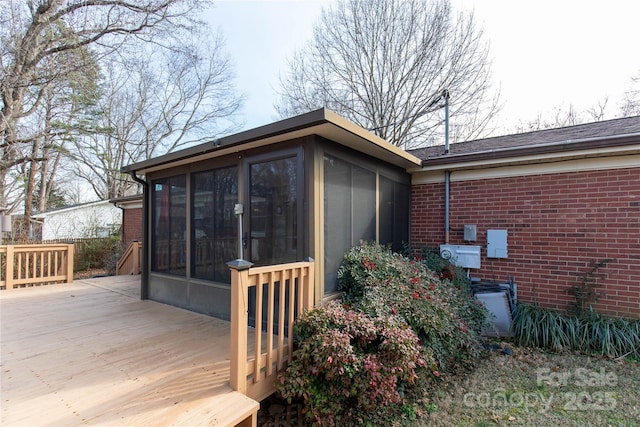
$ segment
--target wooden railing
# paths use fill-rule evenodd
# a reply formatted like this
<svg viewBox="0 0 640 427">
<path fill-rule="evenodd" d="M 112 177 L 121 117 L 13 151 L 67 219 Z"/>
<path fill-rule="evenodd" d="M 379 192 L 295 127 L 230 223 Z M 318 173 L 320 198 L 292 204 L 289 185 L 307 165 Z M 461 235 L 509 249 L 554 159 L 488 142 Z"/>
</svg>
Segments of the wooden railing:
<svg viewBox="0 0 640 427">
<path fill-rule="evenodd" d="M 240 266 L 229 263 L 231 270 L 231 338 L 230 383 L 232 388 L 258 401 L 264 399 L 275 391 L 275 381 L 277 373 L 285 368 L 292 355 L 293 345 L 293 324 L 297 315 L 314 306 L 314 262 L 310 261 L 287 264 L 250 268 L 250 262 Z"/>
<path fill-rule="evenodd" d="M 0 246 L 0 289 L 12 289 L 18 287 L 34 286 L 57 283 L 69 283 L 73 281 L 74 244 L 35 244 L 33 245 L 12 245 Z"/>
<path fill-rule="evenodd" d="M 142 256 L 142 243 L 137 241 L 132 241 L 118 262 L 116 269 L 116 275 L 136 275 L 141 274 L 142 268 L 141 264 Z"/>
</svg>

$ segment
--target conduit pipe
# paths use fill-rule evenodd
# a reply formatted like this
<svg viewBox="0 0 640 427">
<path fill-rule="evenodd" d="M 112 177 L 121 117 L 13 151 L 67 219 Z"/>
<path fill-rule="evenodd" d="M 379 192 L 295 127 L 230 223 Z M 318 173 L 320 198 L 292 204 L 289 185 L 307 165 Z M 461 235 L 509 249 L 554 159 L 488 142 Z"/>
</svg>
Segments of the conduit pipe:
<svg viewBox="0 0 640 427">
<path fill-rule="evenodd" d="M 444 226 L 445 236 L 445 244 L 449 244 L 449 232 L 450 224 L 449 226 L 450 194 L 450 171 L 446 169 L 445 174 L 445 211 L 444 216 L 445 216 L 444 220 L 445 224 Z"/>
<path fill-rule="evenodd" d="M 446 169 L 445 174 L 445 201 L 444 224 L 445 240 L 445 244 L 449 244 L 449 235 L 450 197 L 450 171 Z M 445 149 L 444 153 L 445 155 L 449 153 L 449 93 L 446 89 L 443 94 L 445 99 Z"/>
</svg>

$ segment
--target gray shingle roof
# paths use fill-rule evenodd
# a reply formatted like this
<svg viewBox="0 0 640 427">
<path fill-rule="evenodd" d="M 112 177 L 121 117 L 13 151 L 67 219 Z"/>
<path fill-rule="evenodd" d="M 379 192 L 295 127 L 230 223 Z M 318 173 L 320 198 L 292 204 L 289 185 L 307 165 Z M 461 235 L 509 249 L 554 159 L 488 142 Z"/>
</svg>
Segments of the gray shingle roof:
<svg viewBox="0 0 640 427">
<path fill-rule="evenodd" d="M 463 155 L 519 147 L 584 140 L 595 138 L 602 138 L 640 133 L 640 116 L 630 117 L 583 124 L 567 127 L 529 132 L 488 138 L 458 143 L 450 144 L 449 155 Z M 412 154 L 424 161 L 445 157 L 444 145 L 408 150 Z"/>
</svg>

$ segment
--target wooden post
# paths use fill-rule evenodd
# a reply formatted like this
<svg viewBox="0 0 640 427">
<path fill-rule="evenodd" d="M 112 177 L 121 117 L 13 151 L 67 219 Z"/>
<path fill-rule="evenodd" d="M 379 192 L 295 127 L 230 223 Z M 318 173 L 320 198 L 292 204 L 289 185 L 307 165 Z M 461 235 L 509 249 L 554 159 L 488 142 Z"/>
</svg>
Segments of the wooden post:
<svg viewBox="0 0 640 427">
<path fill-rule="evenodd" d="M 305 286 L 303 287 L 304 291 L 305 301 L 305 309 L 310 310 L 315 307 L 315 264 L 313 258 L 307 258 L 306 261 L 309 262 L 308 273 L 304 281 Z"/>
<path fill-rule="evenodd" d="M 248 293 L 249 269 L 253 264 L 244 260 L 239 259 L 226 263 L 231 271 L 231 332 L 230 365 L 230 384 L 231 388 L 241 393 L 246 395 L 247 391 L 247 365 Z"/>
<path fill-rule="evenodd" d="M 6 261 L 5 284 L 5 290 L 13 289 L 14 271 L 14 245 L 7 245 L 6 256 Z"/>
<path fill-rule="evenodd" d="M 132 256 L 132 265 L 131 270 L 128 274 L 134 275 L 135 274 L 140 274 L 141 269 L 140 266 L 140 260 L 141 244 L 138 242 L 134 242 L 134 246 L 132 248 L 133 251 Z"/>
<path fill-rule="evenodd" d="M 66 277 L 67 275 L 66 283 L 71 283 L 73 282 L 74 270 L 74 244 L 68 244 L 67 247 L 67 264 Z"/>
</svg>

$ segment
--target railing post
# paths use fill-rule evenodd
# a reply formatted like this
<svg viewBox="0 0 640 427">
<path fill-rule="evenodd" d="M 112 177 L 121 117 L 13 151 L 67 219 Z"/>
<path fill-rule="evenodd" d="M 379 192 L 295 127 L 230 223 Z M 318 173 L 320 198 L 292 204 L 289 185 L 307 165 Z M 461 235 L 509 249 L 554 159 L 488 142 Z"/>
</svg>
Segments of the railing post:
<svg viewBox="0 0 640 427">
<path fill-rule="evenodd" d="M 66 277 L 67 275 L 66 283 L 71 283 L 73 282 L 74 270 L 74 244 L 68 244 L 67 247 L 67 266 Z"/>
<path fill-rule="evenodd" d="M 127 274 L 139 274 L 141 270 L 140 267 L 140 257 L 141 247 L 139 242 L 135 242 L 135 246 L 131 249 L 133 250 L 132 257 L 132 264 L 131 271 Z"/>
<path fill-rule="evenodd" d="M 308 273 L 307 277 L 305 281 L 304 292 L 304 303 L 306 304 L 305 309 L 310 310 L 314 307 L 315 303 L 315 266 L 314 259 L 309 257 L 304 260 L 309 262 Z"/>
<path fill-rule="evenodd" d="M 247 394 L 247 342 L 248 338 L 247 334 L 248 330 L 248 291 L 249 269 L 253 264 L 245 260 L 239 259 L 226 263 L 231 271 L 231 332 L 230 365 L 230 384 L 231 388 L 243 394 Z"/>
<path fill-rule="evenodd" d="M 5 288 L 6 290 L 13 289 L 14 273 L 14 245 L 7 245 L 6 258 L 6 263 Z"/>
</svg>

